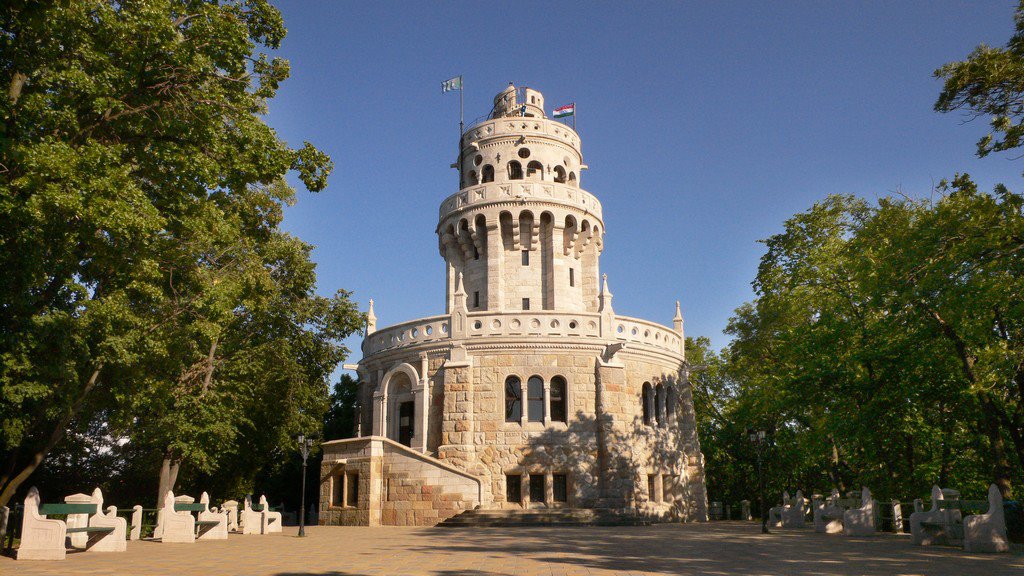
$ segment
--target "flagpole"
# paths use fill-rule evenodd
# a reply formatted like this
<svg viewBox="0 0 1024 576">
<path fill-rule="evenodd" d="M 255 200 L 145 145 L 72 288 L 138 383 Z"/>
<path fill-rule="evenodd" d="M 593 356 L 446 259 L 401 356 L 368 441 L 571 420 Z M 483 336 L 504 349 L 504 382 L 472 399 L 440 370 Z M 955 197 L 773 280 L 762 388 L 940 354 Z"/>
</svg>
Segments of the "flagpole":
<svg viewBox="0 0 1024 576">
<path fill-rule="evenodd" d="M 463 167 L 463 144 L 462 140 L 464 131 L 464 106 L 463 102 L 464 80 L 460 74 L 459 79 L 460 105 L 460 114 L 459 145 L 459 153 L 458 157 L 459 161 L 459 187 L 461 190 L 463 183 L 462 179 Z"/>
<path fill-rule="evenodd" d="M 578 106 L 574 101 L 573 106 L 573 128 L 575 132 L 576 130 L 576 121 L 578 113 Z"/>
</svg>

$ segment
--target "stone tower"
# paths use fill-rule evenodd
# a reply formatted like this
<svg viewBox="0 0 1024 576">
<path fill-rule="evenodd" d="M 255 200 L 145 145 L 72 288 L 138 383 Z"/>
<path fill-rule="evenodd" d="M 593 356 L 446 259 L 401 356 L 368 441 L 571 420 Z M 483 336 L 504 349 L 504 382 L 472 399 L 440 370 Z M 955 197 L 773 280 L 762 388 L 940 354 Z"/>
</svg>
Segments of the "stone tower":
<svg viewBox="0 0 1024 576">
<path fill-rule="evenodd" d="M 476 506 L 513 511 L 525 508 L 623 508 L 660 520 L 702 520 L 708 517 L 703 468 L 686 365 L 682 314 L 677 301 L 672 327 L 615 314 L 608 284 L 598 267 L 606 233 L 599 200 L 580 186 L 584 165 L 580 137 L 573 128 L 547 117 L 542 93 L 511 85 L 494 97 L 491 113 L 462 132 L 458 150 L 459 190 L 441 202 L 436 232 L 445 267 L 446 297 L 444 313 L 378 329 L 372 302 L 359 366 L 359 438 L 324 443 L 321 523 L 429 525 Z"/>
<path fill-rule="evenodd" d="M 472 127 L 461 138 L 461 191 L 442 202 L 437 230 L 441 254 L 445 261 L 447 284 L 447 310 L 451 310 L 458 277 L 461 273 L 470 311 L 504 312 L 538 310 L 577 312 L 597 312 L 599 285 L 599 256 L 604 244 L 600 202 L 580 187 L 580 173 L 584 169 L 579 136 L 565 124 L 545 117 L 543 94 L 528 88 L 517 90 L 511 86 L 495 97 L 491 120 Z"/>
</svg>

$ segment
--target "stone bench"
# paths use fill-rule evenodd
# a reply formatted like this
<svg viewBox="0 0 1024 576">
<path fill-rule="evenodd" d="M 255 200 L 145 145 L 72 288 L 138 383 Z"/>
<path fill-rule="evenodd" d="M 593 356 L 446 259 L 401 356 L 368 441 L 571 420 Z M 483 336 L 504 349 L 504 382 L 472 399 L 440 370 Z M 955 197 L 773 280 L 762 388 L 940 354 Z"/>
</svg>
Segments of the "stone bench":
<svg viewBox="0 0 1024 576">
<path fill-rule="evenodd" d="M 840 504 L 840 495 L 838 490 L 833 489 L 828 499 L 822 502 L 815 502 L 813 509 L 813 518 L 815 533 L 837 534 L 843 531 L 843 515 L 845 510 Z"/>
<path fill-rule="evenodd" d="M 85 534 L 85 548 L 89 549 L 115 534 L 116 526 L 109 525 L 98 525 L 78 526 L 69 528 L 64 520 L 47 518 L 48 515 L 64 514 L 69 515 L 87 515 L 90 519 L 98 515 L 99 505 L 91 503 L 42 504 L 38 490 L 32 486 L 25 500 L 22 522 L 21 540 L 16 555 L 17 560 L 63 560 L 66 556 L 65 540 L 69 534 Z"/>
<path fill-rule="evenodd" d="M 94 504 L 97 508 L 97 512 L 93 515 L 76 514 L 67 516 L 67 524 L 72 546 L 95 552 L 122 552 L 127 550 L 126 538 L 128 531 L 128 524 L 126 519 L 118 517 L 116 506 L 108 506 L 104 512 L 104 500 L 101 489 L 96 487 L 91 495 L 77 494 L 65 498 L 65 503 L 87 503 Z M 73 529 L 79 527 L 110 527 L 115 529 L 109 538 L 103 538 L 94 544 L 88 545 L 88 534 L 75 534 Z"/>
<path fill-rule="evenodd" d="M 194 543 L 196 536 L 196 520 L 191 513 L 191 506 L 203 506 L 184 502 L 176 502 L 173 492 L 168 491 L 164 498 L 163 505 L 158 514 L 158 524 L 154 533 L 154 538 L 159 538 L 162 543 Z"/>
<path fill-rule="evenodd" d="M 961 512 L 959 507 L 948 505 L 945 501 L 944 491 L 937 486 L 933 486 L 931 493 L 931 508 L 925 512 L 920 498 L 914 501 L 915 512 L 910 516 L 910 523 L 913 545 L 957 545 L 961 542 L 963 537 Z"/>
<path fill-rule="evenodd" d="M 988 510 L 985 514 L 971 515 L 964 518 L 964 550 L 968 552 L 1009 552 L 1009 546 L 1002 495 L 997 486 L 992 484 L 988 492 Z"/>
<path fill-rule="evenodd" d="M 179 513 L 196 514 L 195 524 L 195 538 L 201 540 L 227 539 L 228 535 L 227 526 L 227 515 L 210 509 L 208 493 L 203 492 L 199 502 L 195 503 L 193 498 L 180 496 L 175 499 L 174 512 Z"/>
<path fill-rule="evenodd" d="M 264 494 L 260 499 L 259 504 L 253 505 L 250 497 L 246 496 L 243 509 L 240 513 L 240 526 L 243 534 L 268 534 L 282 531 L 282 513 L 271 510 Z"/>
<path fill-rule="evenodd" d="M 768 525 L 774 528 L 782 528 L 783 512 L 791 503 L 791 499 L 788 491 L 783 492 L 782 505 L 780 506 L 771 507 L 768 512 Z"/>
<path fill-rule="evenodd" d="M 228 539 L 228 513 L 215 508 L 211 509 L 209 505 L 210 499 L 208 493 L 204 491 L 201 495 L 197 510 L 197 538 L 203 540 Z"/>
<path fill-rule="evenodd" d="M 850 536 L 867 536 L 875 534 L 877 526 L 878 513 L 877 515 L 878 506 L 876 501 L 872 499 L 871 492 L 867 487 L 862 487 L 860 506 L 846 510 L 843 514 L 843 533 Z"/>
<path fill-rule="evenodd" d="M 781 520 L 781 527 L 786 528 L 804 528 L 806 525 L 806 518 L 808 511 L 808 501 L 803 495 L 801 490 L 798 490 L 788 506 L 784 506 L 780 512 Z"/>
</svg>

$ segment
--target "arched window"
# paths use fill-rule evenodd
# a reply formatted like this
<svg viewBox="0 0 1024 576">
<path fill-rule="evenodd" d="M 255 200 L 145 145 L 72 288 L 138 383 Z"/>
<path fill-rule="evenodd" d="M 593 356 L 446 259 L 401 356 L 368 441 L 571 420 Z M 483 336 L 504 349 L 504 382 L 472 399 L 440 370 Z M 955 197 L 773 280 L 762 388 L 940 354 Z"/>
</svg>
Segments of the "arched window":
<svg viewBox="0 0 1024 576">
<path fill-rule="evenodd" d="M 528 379 L 527 385 L 528 415 L 529 422 L 544 422 L 544 389 L 543 380 L 538 376 L 533 376 Z"/>
<path fill-rule="evenodd" d="M 675 424 L 677 416 L 676 407 L 678 400 L 674 386 L 671 385 L 667 386 L 666 399 L 666 417 L 667 423 L 670 427 Z"/>
<path fill-rule="evenodd" d="M 574 172 L 570 172 L 569 174 L 568 181 L 569 185 L 574 186 L 578 185 L 577 184 L 577 180 L 576 176 Z"/>
<path fill-rule="evenodd" d="M 485 165 L 482 170 L 482 183 L 494 182 L 494 169 L 492 165 Z"/>
<path fill-rule="evenodd" d="M 560 165 L 559 165 L 554 168 L 554 181 L 557 183 L 566 183 L 566 172 L 564 168 Z"/>
<path fill-rule="evenodd" d="M 510 161 L 508 164 L 508 178 L 511 180 L 519 180 L 523 179 L 523 173 L 521 164 L 517 161 Z"/>
<path fill-rule="evenodd" d="M 520 378 L 516 376 L 512 375 L 506 378 L 505 385 L 505 422 L 520 422 L 522 413 L 522 387 Z"/>
<path fill-rule="evenodd" d="M 659 425 L 664 426 L 665 424 L 665 390 L 663 384 L 658 384 L 655 389 L 655 419 Z"/>
<path fill-rule="evenodd" d="M 653 392 L 650 382 L 644 382 L 642 389 L 642 405 L 643 423 L 648 426 L 652 425 L 653 418 L 652 414 Z"/>
<path fill-rule="evenodd" d="M 563 422 L 567 422 L 566 380 L 560 376 L 554 376 L 551 381 L 549 398 L 551 421 Z"/>
<path fill-rule="evenodd" d="M 527 178 L 535 178 L 543 180 L 543 165 L 539 162 L 535 160 L 528 163 L 527 168 Z"/>
<path fill-rule="evenodd" d="M 471 186 L 472 185 L 478 184 L 477 173 L 474 169 L 469 172 L 467 185 Z"/>
</svg>

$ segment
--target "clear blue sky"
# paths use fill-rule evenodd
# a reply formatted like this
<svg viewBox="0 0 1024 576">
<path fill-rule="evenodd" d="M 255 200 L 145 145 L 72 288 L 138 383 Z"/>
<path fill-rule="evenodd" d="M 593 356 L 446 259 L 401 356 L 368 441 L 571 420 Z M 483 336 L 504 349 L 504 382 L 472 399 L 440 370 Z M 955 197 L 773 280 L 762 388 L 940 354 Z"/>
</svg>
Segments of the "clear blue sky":
<svg viewBox="0 0 1024 576">
<path fill-rule="evenodd" d="M 981 42 L 1003 46 L 1011 34 L 1014 2 L 804 2 L 622 3 L 318 2 L 306 0 L 279 2 L 289 33 L 280 52 L 291 61 L 292 75 L 271 105 L 268 120 L 291 145 L 308 139 L 331 155 L 336 166 L 327 190 L 317 195 L 301 192 L 297 205 L 287 210 L 284 227 L 314 245 L 321 293 L 347 288 L 363 306 L 374 297 L 380 327 L 444 311 L 444 274 L 434 232 L 439 202 L 457 189 L 457 176 L 449 166 L 457 155 L 458 96 L 440 94 L 439 83 L 453 75 L 464 74 L 466 120 L 488 113 L 492 96 L 512 81 L 544 92 L 549 108 L 576 101 L 586 164 L 581 184 L 603 202 L 607 233 L 602 262 L 618 313 L 671 324 L 675 300 L 681 299 L 688 335 L 707 335 L 718 348 L 729 341 L 722 331 L 735 308 L 753 297 L 750 285 L 764 247 L 756 241 L 779 231 L 785 219 L 831 193 L 850 193 L 873 199 L 899 190 L 914 196 L 928 195 L 935 183 L 957 171 L 971 172 L 986 189 L 998 181 L 1020 190 L 1024 160 L 974 157 L 974 144 L 986 125 L 931 111 L 940 87 L 931 72 L 945 62 L 962 58 Z M 353 338 L 351 362 L 359 358 L 358 338 Z"/>
</svg>

